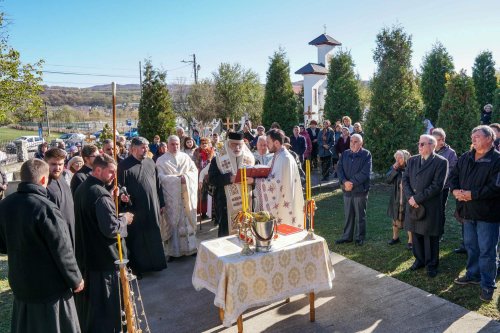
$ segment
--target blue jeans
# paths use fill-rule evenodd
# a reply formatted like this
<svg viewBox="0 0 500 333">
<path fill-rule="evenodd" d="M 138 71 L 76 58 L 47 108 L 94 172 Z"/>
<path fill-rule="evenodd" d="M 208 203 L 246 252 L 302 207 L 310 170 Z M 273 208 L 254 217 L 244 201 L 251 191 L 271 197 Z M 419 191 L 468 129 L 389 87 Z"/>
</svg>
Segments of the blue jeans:
<svg viewBox="0 0 500 333">
<path fill-rule="evenodd" d="M 481 288 L 490 290 L 495 288 L 495 281 L 497 270 L 497 264 L 496 260 L 497 254 L 497 248 L 499 237 L 500 223 L 490 223 L 482 221 L 472 220 L 464 220 L 464 244 L 468 254 L 467 263 L 467 277 L 472 279 L 481 280 Z"/>
</svg>

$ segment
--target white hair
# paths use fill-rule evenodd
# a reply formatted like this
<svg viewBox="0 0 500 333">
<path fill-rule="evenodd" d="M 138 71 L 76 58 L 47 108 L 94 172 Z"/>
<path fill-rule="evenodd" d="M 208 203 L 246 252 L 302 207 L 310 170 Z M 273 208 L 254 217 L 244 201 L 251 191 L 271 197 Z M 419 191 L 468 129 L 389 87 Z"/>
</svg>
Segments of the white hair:
<svg viewBox="0 0 500 333">
<path fill-rule="evenodd" d="M 260 141 L 265 141 L 267 140 L 267 136 L 266 135 L 262 135 L 258 137 L 257 142 L 258 143 Z"/>
<path fill-rule="evenodd" d="M 360 140 L 360 143 L 363 143 L 363 137 L 359 134 L 353 134 L 352 133 L 351 138 L 355 138 L 354 137 Z"/>
<path fill-rule="evenodd" d="M 180 140 L 178 136 L 176 135 L 170 135 L 168 138 L 167 142 L 170 143 L 172 141 L 176 141 L 180 143 Z"/>
<path fill-rule="evenodd" d="M 424 134 L 419 137 L 423 138 L 421 137 L 428 139 L 429 143 L 433 144 L 435 146 L 437 143 L 437 141 L 435 137 L 431 135 L 427 134 Z"/>
</svg>

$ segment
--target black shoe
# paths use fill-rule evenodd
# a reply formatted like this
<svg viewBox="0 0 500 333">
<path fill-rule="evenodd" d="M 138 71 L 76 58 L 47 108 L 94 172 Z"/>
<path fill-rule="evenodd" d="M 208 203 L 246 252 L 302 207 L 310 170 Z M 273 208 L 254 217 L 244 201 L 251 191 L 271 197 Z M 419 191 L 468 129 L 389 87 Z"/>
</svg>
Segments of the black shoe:
<svg viewBox="0 0 500 333">
<path fill-rule="evenodd" d="M 415 271 L 420 269 L 424 267 L 424 265 L 419 264 L 415 262 L 414 262 L 410 268 L 411 271 Z"/>
<path fill-rule="evenodd" d="M 465 248 L 461 247 L 457 248 L 452 251 L 457 254 L 466 254 L 467 252 Z"/>
<path fill-rule="evenodd" d="M 407 249 L 407 250 L 411 251 L 413 247 L 412 243 L 407 243 L 406 247 Z"/>
<path fill-rule="evenodd" d="M 357 246 L 363 246 L 364 242 L 364 240 L 362 239 L 360 240 L 356 240 L 355 243 Z"/>
<path fill-rule="evenodd" d="M 168 262 L 172 262 L 176 260 L 176 257 L 170 256 L 169 257 L 167 261 Z"/>
<path fill-rule="evenodd" d="M 481 291 L 480 295 L 480 299 L 484 302 L 489 302 L 491 301 L 493 297 L 494 289 L 486 289 L 482 288 Z"/>
<path fill-rule="evenodd" d="M 388 242 L 388 245 L 394 245 L 400 243 L 400 241 L 398 237 L 397 239 L 393 239 Z"/>
<path fill-rule="evenodd" d="M 208 219 L 208 215 L 205 213 L 201 215 L 201 219 Z"/>
<path fill-rule="evenodd" d="M 436 277 L 438 273 L 437 270 L 428 270 L 427 273 L 428 277 L 432 278 Z"/>
<path fill-rule="evenodd" d="M 456 278 L 454 281 L 455 284 L 462 285 L 466 285 L 471 284 L 478 285 L 480 284 L 480 280 L 472 279 L 464 275 L 464 276 Z"/>
<path fill-rule="evenodd" d="M 339 244 L 350 243 L 353 241 L 351 240 L 339 239 L 335 241 L 335 244 Z"/>
</svg>

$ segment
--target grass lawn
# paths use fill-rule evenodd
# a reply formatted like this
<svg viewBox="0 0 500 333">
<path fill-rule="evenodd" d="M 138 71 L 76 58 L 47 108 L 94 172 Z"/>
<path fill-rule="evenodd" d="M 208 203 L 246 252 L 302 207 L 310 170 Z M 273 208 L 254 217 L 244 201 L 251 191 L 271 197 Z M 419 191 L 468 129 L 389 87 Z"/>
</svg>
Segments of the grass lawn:
<svg viewBox="0 0 500 333">
<path fill-rule="evenodd" d="M 38 132 L 37 131 L 33 131 L 19 130 L 6 127 L 0 127 L 0 142 L 3 141 L 10 141 L 15 139 L 21 136 L 28 135 L 34 135 L 38 136 Z M 58 133 L 51 131 L 51 134 L 50 139 L 52 139 L 56 138 L 60 136 L 60 133 Z"/>
<path fill-rule="evenodd" d="M 465 273 L 466 255 L 462 254 L 456 254 L 452 251 L 460 244 L 461 234 L 461 227 L 452 216 L 456 204 L 451 198 L 448 202 L 444 239 L 440 244 L 440 255 L 439 274 L 434 278 L 428 278 L 425 269 L 414 272 L 408 270 L 414 260 L 412 253 L 405 248 L 407 237 L 406 232 L 400 232 L 401 244 L 391 246 L 386 243 L 392 238 L 391 220 L 386 215 L 386 211 L 391 187 L 384 184 L 377 184 L 370 190 L 367 212 L 367 238 L 363 247 L 356 246 L 352 243 L 337 245 L 333 243 L 342 236 L 344 220 L 342 193 L 340 189 L 316 192 L 315 198 L 318 208 L 315 220 L 315 231 L 327 240 L 330 250 L 385 274 L 429 292 L 469 309 L 496 320 L 500 320 L 500 293 L 498 288 L 493 297 L 493 301 L 488 304 L 484 303 L 479 299 L 480 286 L 456 286 L 453 281 L 457 276 Z"/>
<path fill-rule="evenodd" d="M 8 284 L 7 277 L 7 256 L 0 255 L 0 319 L 0 332 L 5 333 L 10 331 L 10 322 L 12 306 L 13 299 L 13 295 Z"/>
</svg>

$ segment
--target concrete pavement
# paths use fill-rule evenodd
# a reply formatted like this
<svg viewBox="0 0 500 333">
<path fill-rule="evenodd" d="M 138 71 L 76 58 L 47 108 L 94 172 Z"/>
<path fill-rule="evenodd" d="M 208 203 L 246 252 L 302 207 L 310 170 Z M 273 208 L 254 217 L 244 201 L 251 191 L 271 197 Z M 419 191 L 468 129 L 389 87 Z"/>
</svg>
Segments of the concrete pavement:
<svg viewBox="0 0 500 333">
<path fill-rule="evenodd" d="M 336 275 L 332 290 L 317 294 L 316 302 L 316 319 L 314 323 L 309 322 L 309 304 L 305 294 L 292 297 L 290 303 L 276 303 L 250 310 L 244 314 L 244 332 L 285 332 L 289 333 L 320 332 L 476 332 L 488 333 L 500 332 L 500 323 L 419 289 L 366 267 L 337 254 L 331 253 Z M 196 257 L 186 257 L 168 264 L 165 271 L 145 275 L 140 284 L 150 328 L 152 333 L 175 332 L 237 332 L 236 326 L 228 328 L 221 326 L 218 315 L 218 310 L 213 303 L 215 295 L 205 289 L 197 292 L 192 285 L 191 279 Z M 200 240 L 216 237 L 216 229 L 209 223 L 204 223 L 203 229 L 198 235 Z"/>
</svg>

